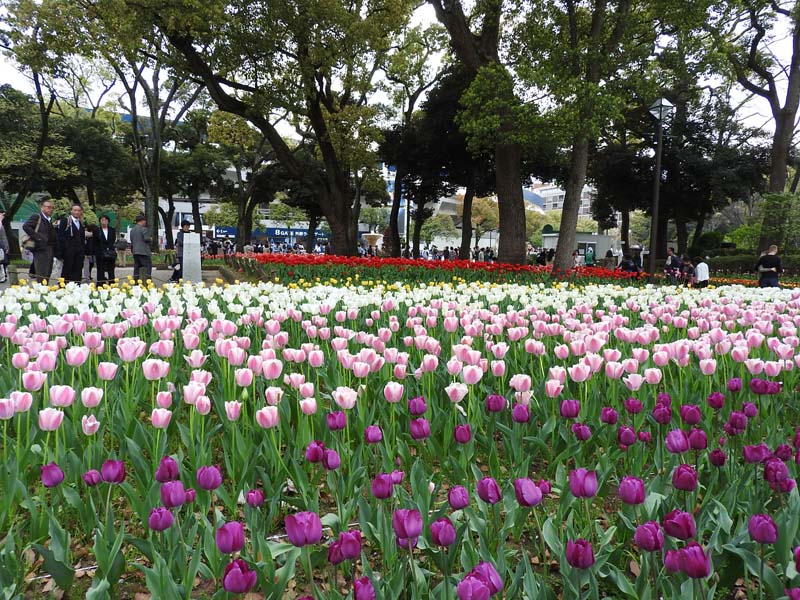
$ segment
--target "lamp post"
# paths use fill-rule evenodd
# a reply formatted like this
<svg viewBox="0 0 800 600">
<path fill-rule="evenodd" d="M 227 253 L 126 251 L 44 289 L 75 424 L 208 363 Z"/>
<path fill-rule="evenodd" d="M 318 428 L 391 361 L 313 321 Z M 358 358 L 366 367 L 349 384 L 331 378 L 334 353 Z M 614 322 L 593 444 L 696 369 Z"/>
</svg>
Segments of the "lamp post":
<svg viewBox="0 0 800 600">
<path fill-rule="evenodd" d="M 663 139 L 663 123 L 671 114 L 674 108 L 672 104 L 664 98 L 660 98 L 649 107 L 649 112 L 657 121 L 656 151 L 655 158 L 655 169 L 651 218 L 650 244 L 648 258 L 648 270 L 651 282 L 655 280 L 656 264 L 656 250 L 658 234 L 659 198 L 661 174 L 661 163 Z"/>
</svg>

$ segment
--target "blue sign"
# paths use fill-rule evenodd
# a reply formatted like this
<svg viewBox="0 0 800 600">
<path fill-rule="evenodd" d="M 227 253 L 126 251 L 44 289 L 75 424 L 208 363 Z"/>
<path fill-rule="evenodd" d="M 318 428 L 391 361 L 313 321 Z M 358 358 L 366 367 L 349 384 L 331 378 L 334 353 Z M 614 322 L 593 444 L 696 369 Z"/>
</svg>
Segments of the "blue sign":
<svg viewBox="0 0 800 600">
<path fill-rule="evenodd" d="M 307 229 L 292 229 L 276 227 L 273 228 L 267 227 L 265 235 L 269 238 L 289 238 L 296 239 L 300 237 L 305 237 L 308 233 Z M 327 240 L 330 234 L 318 231 L 315 234 L 315 240 Z"/>
<path fill-rule="evenodd" d="M 237 233 L 237 228 L 233 227 L 218 226 L 214 226 L 214 238 L 227 237 L 236 237 Z"/>
</svg>

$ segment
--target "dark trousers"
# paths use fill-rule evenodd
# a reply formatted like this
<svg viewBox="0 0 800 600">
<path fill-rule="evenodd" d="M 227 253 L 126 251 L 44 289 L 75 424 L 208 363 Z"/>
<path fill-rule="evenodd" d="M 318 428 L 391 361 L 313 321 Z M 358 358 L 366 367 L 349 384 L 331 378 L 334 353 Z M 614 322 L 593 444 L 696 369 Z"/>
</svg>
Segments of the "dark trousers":
<svg viewBox="0 0 800 600">
<path fill-rule="evenodd" d="M 145 282 L 151 278 L 152 264 L 151 256 L 147 255 L 134 254 L 134 264 L 133 277 L 135 282 L 141 280 Z"/>
<path fill-rule="evenodd" d="M 178 257 L 176 262 L 176 266 L 170 279 L 170 281 L 176 282 L 180 280 L 183 276 L 183 267 L 182 263 L 183 261 L 182 257 Z"/>
<path fill-rule="evenodd" d="M 779 288 L 779 280 L 777 276 L 773 274 L 772 275 L 762 274 L 759 284 L 760 288 L 774 287 Z"/>
<path fill-rule="evenodd" d="M 75 282 L 80 283 L 82 280 L 85 254 L 65 253 L 63 258 L 62 273 L 62 278 L 67 282 Z"/>
<path fill-rule="evenodd" d="M 105 258 L 99 257 L 95 260 L 97 261 L 97 281 L 98 285 L 109 283 L 110 284 L 114 282 L 115 278 L 115 258 Z"/>
<path fill-rule="evenodd" d="M 54 251 L 53 247 L 48 246 L 46 248 L 34 251 L 34 259 L 32 265 L 32 277 L 38 281 L 49 280 L 51 276 L 52 272 Z"/>
</svg>

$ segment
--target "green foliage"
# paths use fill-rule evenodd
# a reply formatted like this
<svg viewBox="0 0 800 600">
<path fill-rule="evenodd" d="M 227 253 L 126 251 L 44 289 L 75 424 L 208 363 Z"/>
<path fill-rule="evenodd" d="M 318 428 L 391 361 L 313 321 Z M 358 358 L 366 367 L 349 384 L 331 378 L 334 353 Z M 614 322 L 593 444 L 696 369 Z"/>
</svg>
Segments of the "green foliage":
<svg viewBox="0 0 800 600">
<path fill-rule="evenodd" d="M 361 209 L 360 216 L 360 222 L 367 224 L 372 232 L 380 232 L 389 224 L 389 209 L 382 207 L 365 206 Z"/>
<path fill-rule="evenodd" d="M 299 223 L 306 220 L 306 215 L 303 210 L 289 205 L 282 202 L 277 201 L 270 204 L 269 213 L 269 218 L 274 221 L 284 224 L 289 230 Z"/>
<path fill-rule="evenodd" d="M 699 256 L 705 256 L 712 250 L 720 248 L 725 238 L 724 234 L 714 231 L 710 231 L 702 234 L 699 239 L 695 241 L 689 251 L 690 257 Z"/>
<path fill-rule="evenodd" d="M 456 238 L 460 235 L 451 216 L 444 214 L 438 214 L 426 219 L 421 229 L 421 239 L 429 246 L 435 237 L 451 238 Z"/>
<path fill-rule="evenodd" d="M 745 224 L 740 226 L 726 235 L 725 239 L 730 242 L 735 244 L 737 249 L 746 250 L 755 253 L 758 247 L 761 229 L 760 224 L 752 223 L 754 224 Z"/>
<path fill-rule="evenodd" d="M 215 225 L 225 227 L 238 227 L 238 215 L 234 206 L 229 203 L 221 203 L 212 206 L 204 214 L 204 220 L 207 225 Z"/>
</svg>

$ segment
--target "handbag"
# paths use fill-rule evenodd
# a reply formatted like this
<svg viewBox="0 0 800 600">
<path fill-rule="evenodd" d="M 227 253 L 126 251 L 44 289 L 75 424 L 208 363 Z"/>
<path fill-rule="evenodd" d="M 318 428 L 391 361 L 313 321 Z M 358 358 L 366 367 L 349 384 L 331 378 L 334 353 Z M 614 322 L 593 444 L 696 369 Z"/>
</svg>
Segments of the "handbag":
<svg viewBox="0 0 800 600">
<path fill-rule="evenodd" d="M 34 237 L 30 236 L 24 229 L 22 229 L 19 237 L 19 241 L 21 250 L 33 251 L 36 245 L 36 241 Z M 34 229 L 37 232 L 41 222 L 41 214 L 37 218 L 37 223 Z"/>
<path fill-rule="evenodd" d="M 103 247 L 101 255 L 103 259 L 110 260 L 116 259 L 117 254 L 115 249 L 110 247 Z"/>
</svg>

